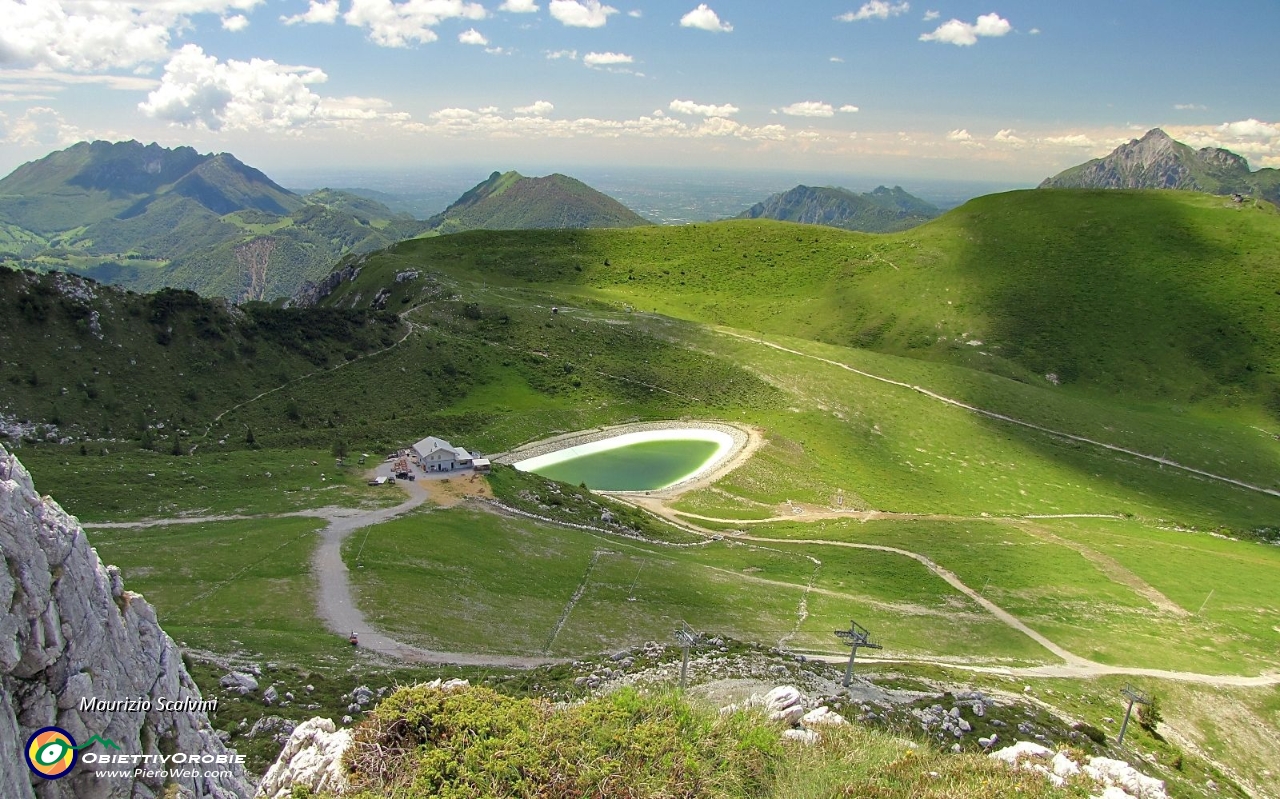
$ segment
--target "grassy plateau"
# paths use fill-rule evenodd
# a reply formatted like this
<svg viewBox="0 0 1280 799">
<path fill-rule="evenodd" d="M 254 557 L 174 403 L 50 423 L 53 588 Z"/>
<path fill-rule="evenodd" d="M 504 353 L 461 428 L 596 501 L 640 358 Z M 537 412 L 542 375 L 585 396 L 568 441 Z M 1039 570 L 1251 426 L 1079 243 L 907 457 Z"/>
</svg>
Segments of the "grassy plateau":
<svg viewBox="0 0 1280 799">
<path fill-rule="evenodd" d="M 396 668 L 338 646 L 315 614 L 310 560 L 322 521 L 274 515 L 328 505 L 374 509 L 401 497 L 363 485 L 359 468 L 334 468 L 335 454 L 383 456 L 430 433 L 491 456 L 560 433 L 634 421 L 713 419 L 754 428 L 760 447 L 729 474 L 674 497 L 633 497 L 634 508 L 561 483 L 499 467 L 488 487 L 517 516 L 488 502 L 436 503 L 355 532 L 342 547 L 358 606 L 376 629 L 419 648 L 575 660 L 669 638 L 679 624 L 807 656 L 848 654 L 832 633 L 854 619 L 873 631 L 887 662 L 867 666 L 878 679 L 939 679 L 1023 695 L 1113 735 L 1119 686 L 1133 678 L 1165 696 L 1165 724 L 1135 744 L 1180 796 L 1204 796 L 1209 778 L 1275 796 L 1280 716 L 1274 685 L 1249 683 L 1280 667 L 1280 259 L 1280 214 L 1206 195 L 1160 192 L 1037 191 L 983 197 L 909 232 L 878 236 L 757 220 L 608 231 L 478 231 L 405 242 L 363 259 L 321 302 L 314 331 L 304 310 L 207 306 L 151 299 L 107 293 L 85 300 L 49 278 L 9 277 L 3 299 L 13 308 L 0 373 L 6 417 L 35 423 L 16 437 L 39 485 L 84 518 L 100 522 L 233 513 L 254 519 L 90 532 L 106 561 L 121 563 L 130 587 L 148 594 L 174 637 L 219 657 L 270 660 L 341 682 Z M 523 692 L 572 679 L 555 670 L 518 678 Z M 1095 672 L 1054 673 L 1070 658 L 1092 662 Z M 107 335 L 98 340 L 88 320 L 95 310 Z M 92 366 L 95 347 L 117 360 Z"/>
</svg>

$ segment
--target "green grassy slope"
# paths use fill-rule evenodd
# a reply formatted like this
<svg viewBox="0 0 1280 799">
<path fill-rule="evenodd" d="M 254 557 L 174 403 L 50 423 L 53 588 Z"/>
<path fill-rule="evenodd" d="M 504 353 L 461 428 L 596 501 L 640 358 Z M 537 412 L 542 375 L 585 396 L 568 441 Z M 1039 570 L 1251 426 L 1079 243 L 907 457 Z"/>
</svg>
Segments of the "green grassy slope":
<svg viewBox="0 0 1280 799">
<path fill-rule="evenodd" d="M 163 424 L 193 430 L 232 405 L 290 379 L 389 345 L 401 334 L 396 317 L 387 313 L 283 310 L 257 305 L 230 308 L 224 301 L 204 299 L 192 293 L 172 290 L 152 295 L 138 295 L 73 276 L 0 270 L 0 408 L 5 416 L 48 423 L 73 436 L 137 439 L 147 425 Z"/>
<path fill-rule="evenodd" d="M 289 296 L 307 280 L 321 280 L 343 254 L 368 252 L 424 232 L 423 224 L 373 201 L 342 192 L 322 191 L 304 199 L 272 182 L 266 175 L 227 154 L 200 155 L 190 148 L 170 149 L 133 142 L 80 144 L 22 166 L 0 182 L 0 256 L 9 264 L 33 269 L 71 271 L 139 290 L 153 291 L 165 287 L 183 288 L 240 301 Z"/>
<path fill-rule="evenodd" d="M 1237 208 L 1217 197 L 1179 192 L 1039 191 L 981 197 L 927 225 L 887 237 L 755 221 L 618 231 L 474 233 L 410 243 L 383 257 L 401 269 L 410 262 L 507 285 L 538 285 L 699 321 L 953 363 L 1026 381 L 1159 401 L 1263 405 L 1280 414 L 1280 267 L 1280 214 L 1264 208 Z"/>
<path fill-rule="evenodd" d="M 495 172 L 486 180 L 469 190 L 446 210 L 427 221 L 430 227 L 444 234 L 476 229 L 495 230 L 587 228 L 612 228 L 642 226 L 650 223 L 615 200 L 568 176 L 556 174 L 538 178 L 528 178 L 512 171 L 505 173 Z"/>
</svg>

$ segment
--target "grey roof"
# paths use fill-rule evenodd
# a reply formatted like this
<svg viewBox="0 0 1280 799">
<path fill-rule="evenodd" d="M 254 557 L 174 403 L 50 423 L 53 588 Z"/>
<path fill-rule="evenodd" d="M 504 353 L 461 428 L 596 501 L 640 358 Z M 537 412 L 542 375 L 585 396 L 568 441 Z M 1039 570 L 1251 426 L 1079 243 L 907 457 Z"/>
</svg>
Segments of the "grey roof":
<svg viewBox="0 0 1280 799">
<path fill-rule="evenodd" d="M 415 444 L 413 448 L 418 454 L 420 458 L 425 457 L 439 450 L 446 450 L 456 458 L 469 460 L 472 456 L 463 448 L 454 446 L 447 441 L 433 436 L 428 436 Z"/>
</svg>

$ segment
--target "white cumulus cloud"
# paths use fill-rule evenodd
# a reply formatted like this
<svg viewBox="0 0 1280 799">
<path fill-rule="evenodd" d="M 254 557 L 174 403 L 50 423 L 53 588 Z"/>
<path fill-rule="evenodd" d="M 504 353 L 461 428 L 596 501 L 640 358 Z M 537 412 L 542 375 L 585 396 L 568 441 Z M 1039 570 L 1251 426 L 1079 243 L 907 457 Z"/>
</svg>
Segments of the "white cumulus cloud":
<svg viewBox="0 0 1280 799">
<path fill-rule="evenodd" d="M 532 0 L 506 0 L 499 6 L 498 10 L 510 13 L 534 13 L 539 10 L 539 6 Z"/>
<path fill-rule="evenodd" d="M 485 46 L 489 45 L 489 40 L 482 34 L 473 27 L 463 32 L 458 35 L 458 41 L 463 44 Z"/>
<path fill-rule="evenodd" d="M 873 19 L 887 19 L 893 16 L 898 16 L 910 10 L 909 2 L 890 3 L 885 0 L 871 0 L 861 6 L 857 12 L 847 12 L 836 17 L 838 21 L 849 22 Z"/>
<path fill-rule="evenodd" d="M 1267 140 L 1280 138 L 1280 125 L 1260 121 L 1253 118 L 1246 120 L 1227 123 L 1217 126 L 1216 131 L 1222 136 L 1228 138 L 1257 139 Z"/>
<path fill-rule="evenodd" d="M 545 57 L 549 60 L 558 60 L 564 58 L 571 60 L 576 60 L 578 56 L 577 50 L 564 49 L 566 50 L 552 51 L 548 51 Z"/>
<path fill-rule="evenodd" d="M 188 44 L 175 53 L 166 65 L 160 84 L 138 107 L 143 114 L 178 125 L 213 130 L 242 130 L 286 132 L 314 125 L 334 125 L 346 122 L 379 118 L 403 121 L 407 115 L 391 113 L 387 102 L 376 99 L 351 97 L 332 99 L 322 98 L 310 88 L 328 79 L 323 71 L 314 67 L 284 65 L 261 59 L 221 61 L 205 53 L 198 45 Z"/>
<path fill-rule="evenodd" d="M 224 29 L 233 32 L 237 32 L 243 30 L 249 26 L 249 21 L 247 17 L 242 14 L 237 14 L 232 16 L 221 18 L 221 24 Z"/>
<path fill-rule="evenodd" d="M 25 110 L 23 114 L 9 123 L 4 115 L 0 113 L 0 143 L 22 146 L 54 147 L 65 146 L 87 138 L 84 133 L 69 123 L 56 111 L 50 107 L 36 106 Z"/>
<path fill-rule="evenodd" d="M 791 104 L 780 109 L 782 114 L 793 116 L 810 117 L 831 117 L 835 114 L 833 107 L 828 103 L 816 101 L 804 101 Z"/>
<path fill-rule="evenodd" d="M 479 3 L 460 0 L 407 0 L 401 4 L 389 0 L 351 0 L 351 7 L 342 17 L 349 26 L 367 28 L 370 40 L 379 45 L 389 47 L 406 47 L 412 42 L 428 43 L 439 39 L 433 28 L 446 19 L 480 20 L 487 17 L 487 12 Z"/>
<path fill-rule="evenodd" d="M 170 39 L 177 32 L 191 27 L 190 17 L 197 14 L 214 14 L 230 21 L 238 15 L 233 12 L 250 10 L 264 0 L 0 0 L 0 64 L 17 67 L 41 67 L 79 72 L 88 72 L 114 68 L 129 68 L 161 61 L 168 57 Z"/>
<path fill-rule="evenodd" d="M 550 101 L 539 100 L 527 106 L 517 107 L 513 109 L 516 113 L 537 116 L 545 116 L 554 110 L 554 106 Z"/>
<path fill-rule="evenodd" d="M 609 15 L 618 13 L 617 9 L 603 4 L 598 0 L 551 0 L 549 7 L 549 12 L 552 17 L 566 26 L 575 27 L 597 28 L 605 26 Z"/>
<path fill-rule="evenodd" d="M 969 142 L 973 141 L 972 135 L 965 129 L 954 129 L 949 132 L 946 137 L 948 141 L 959 142 Z"/>
<path fill-rule="evenodd" d="M 688 115 L 698 115 L 716 118 L 728 117 L 739 112 L 739 108 L 731 104 L 716 105 L 712 104 L 698 104 L 692 100 L 672 100 L 669 106 L 669 110 Z"/>
<path fill-rule="evenodd" d="M 1097 146 L 1096 142 L 1088 136 L 1083 134 L 1066 134 L 1068 135 L 1046 137 L 1044 141 L 1050 145 L 1059 146 L 1087 148 L 1093 148 Z"/>
<path fill-rule="evenodd" d="M 680 26 L 699 29 L 712 32 L 731 32 L 734 26 L 720 19 L 715 11 L 703 2 L 696 8 L 685 14 L 680 21 Z"/>
<path fill-rule="evenodd" d="M 623 64 L 631 64 L 634 60 L 632 56 L 619 53 L 608 52 L 600 53 L 592 52 L 586 54 L 583 58 L 583 63 L 589 67 L 609 66 Z"/>
<path fill-rule="evenodd" d="M 1249 158 L 1255 165 L 1267 166 L 1280 156 L 1280 122 L 1268 122 L 1250 118 L 1245 120 L 1227 122 L 1208 128 L 1176 126 L 1164 128 L 1171 136 L 1194 147 L 1215 147 L 1227 149 Z"/>
<path fill-rule="evenodd" d="M 432 113 L 430 124 L 405 126 L 412 130 L 455 136 L 509 138 L 690 139 L 710 138 L 762 143 L 786 141 L 792 134 L 782 125 L 749 126 L 723 117 L 709 117 L 693 122 L 686 122 L 666 115 L 660 111 L 636 118 L 620 119 L 604 119 L 588 117 L 573 119 L 551 119 L 544 116 L 527 115 L 507 117 L 490 108 L 475 110 L 463 108 L 446 108 Z"/>
<path fill-rule="evenodd" d="M 923 18 L 923 21 L 933 21 L 940 18 L 940 12 L 936 10 L 927 10 Z"/>
<path fill-rule="evenodd" d="M 1026 144 L 1026 140 L 1016 135 L 1014 129 L 1002 129 L 995 134 L 993 141 L 1003 144 L 1010 145 L 1016 147 Z"/>
<path fill-rule="evenodd" d="M 837 110 L 842 113 L 856 113 L 860 111 L 859 107 L 851 104 L 847 104 L 839 107 Z"/>
<path fill-rule="evenodd" d="M 1002 37 L 1012 30 L 1011 24 L 996 13 L 979 16 L 975 23 L 967 23 L 957 19 L 952 19 L 944 23 L 931 33 L 920 34 L 919 40 L 928 42 L 932 41 L 952 44 L 958 46 L 970 46 L 976 43 L 979 37 Z"/>
<path fill-rule="evenodd" d="M 310 0 L 307 11 L 293 16 L 280 16 L 281 21 L 286 25 L 292 25 L 300 23 L 309 24 L 333 24 L 339 16 L 339 0 L 329 0 L 322 2 L 315 0 Z"/>
</svg>

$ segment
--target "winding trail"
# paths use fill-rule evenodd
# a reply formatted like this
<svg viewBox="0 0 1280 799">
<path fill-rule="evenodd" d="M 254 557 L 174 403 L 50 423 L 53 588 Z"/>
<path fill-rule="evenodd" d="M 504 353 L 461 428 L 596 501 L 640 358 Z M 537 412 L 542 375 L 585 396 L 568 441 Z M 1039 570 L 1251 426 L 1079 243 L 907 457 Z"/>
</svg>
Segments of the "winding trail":
<svg viewBox="0 0 1280 799">
<path fill-rule="evenodd" d="M 838 361 L 807 353 L 725 328 L 717 328 L 716 332 L 729 337 L 753 343 L 793 355 L 827 364 L 872 380 L 914 391 L 939 402 L 990 418 L 1030 429 L 1056 437 L 1078 442 L 1141 459 L 1255 492 L 1280 497 L 1280 491 L 1209 472 L 1198 468 L 1184 465 L 1164 457 L 1156 456 L 1089 438 L 1056 430 L 972 405 L 937 393 L 923 387 L 885 377 L 861 370 Z"/>
<path fill-rule="evenodd" d="M 228 408 L 214 416 L 207 426 L 200 438 L 201 443 L 207 441 L 214 425 L 220 422 L 224 416 L 297 383 L 319 375 L 330 373 L 362 360 L 378 356 L 397 348 L 417 329 L 427 329 L 426 325 L 414 322 L 408 318 L 408 314 L 422 306 L 413 307 L 397 315 L 407 325 L 403 336 L 391 344 L 381 349 L 361 354 L 349 361 L 345 360 L 331 367 L 315 370 L 287 381 Z"/>
<path fill-rule="evenodd" d="M 781 544 L 835 547 L 881 551 L 910 558 L 918 562 L 1007 626 L 1027 636 L 1064 662 L 1028 667 L 981 666 L 927 658 L 859 658 L 871 662 L 927 664 L 970 671 L 1028 678 L 1036 677 L 1085 679 L 1113 675 L 1140 676 L 1217 686 L 1256 687 L 1280 685 L 1280 672 L 1272 672 L 1256 676 L 1218 675 L 1102 664 L 1077 655 L 1052 641 L 966 584 L 954 573 L 922 554 L 890 546 L 823 539 L 774 538 L 738 532 L 727 535 L 733 540 L 764 544 Z M 679 513 L 649 498 L 619 495 L 614 497 L 676 524 L 684 530 L 706 536 L 725 535 L 698 526 L 689 520 L 690 514 Z M 814 653 L 810 657 L 828 662 L 843 663 L 848 657 Z M 742 520 L 697 516 L 701 520 L 738 525 Z M 987 518 L 983 521 L 1019 522 L 1018 518 L 1006 519 Z M 838 512 L 839 516 L 857 518 L 858 513 Z M 806 518 L 813 520 L 827 515 L 811 514 Z M 794 520 L 798 517 L 779 517 L 775 520 Z M 1162 594 L 1159 598 L 1172 605 Z"/>
<path fill-rule="evenodd" d="M 254 516 L 233 515 L 158 519 L 124 523 L 87 523 L 84 527 L 106 529 L 137 529 L 174 524 L 186 524 L 260 518 L 311 517 L 327 521 L 311 561 L 317 583 L 316 612 L 330 631 L 343 638 L 353 631 L 359 634 L 361 648 L 409 663 L 524 668 L 567 661 L 567 657 L 496 655 L 427 649 L 403 642 L 373 628 L 356 604 L 348 568 L 342 558 L 342 544 L 355 531 L 399 517 L 423 505 L 430 497 L 431 478 L 421 477 L 414 482 L 396 482 L 409 495 L 404 502 L 392 507 L 370 510 L 327 508 Z M 914 559 L 1001 622 L 1037 642 L 1063 663 L 1024 667 L 986 666 L 927 658 L 859 658 L 866 662 L 925 664 L 960 670 L 1026 678 L 1087 679 L 1111 675 L 1138 676 L 1215 686 L 1256 687 L 1280 685 L 1280 672 L 1255 676 L 1219 675 L 1101 664 L 1076 655 L 1035 630 L 969 586 L 954 573 L 920 553 L 889 546 L 832 540 L 777 538 L 733 532 L 731 540 L 765 544 L 835 547 L 881 551 Z M 691 520 L 649 497 L 617 496 L 623 500 L 704 537 L 704 543 L 711 543 L 720 533 L 697 526 Z M 597 560 L 606 550 L 597 550 L 580 585 L 562 615 L 561 624 L 567 619 L 584 589 Z M 810 657 L 829 662 L 844 662 L 844 656 L 813 652 Z M 811 584 L 805 586 L 786 584 L 807 594 L 828 592 Z M 697 517 L 709 521 L 737 524 L 743 520 Z M 389 475 L 390 464 L 383 462 L 375 472 Z M 490 512 L 504 512 L 499 506 Z"/>
</svg>

